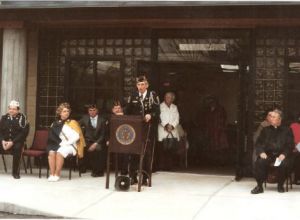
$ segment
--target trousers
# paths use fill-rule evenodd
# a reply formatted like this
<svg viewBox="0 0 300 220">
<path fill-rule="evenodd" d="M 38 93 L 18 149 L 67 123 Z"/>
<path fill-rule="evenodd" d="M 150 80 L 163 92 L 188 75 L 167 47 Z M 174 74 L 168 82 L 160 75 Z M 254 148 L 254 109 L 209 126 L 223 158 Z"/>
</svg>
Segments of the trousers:
<svg viewBox="0 0 300 220">
<path fill-rule="evenodd" d="M 268 172 L 269 167 L 273 164 L 276 158 L 277 157 L 269 157 L 266 159 L 258 158 L 255 163 L 255 171 L 254 175 L 258 185 L 261 186 L 262 186 L 263 182 L 265 182 L 267 178 Z M 283 185 L 287 175 L 288 165 L 288 160 L 286 157 L 277 168 L 276 166 L 277 172 L 278 185 L 282 186 Z"/>
<path fill-rule="evenodd" d="M 20 169 L 20 163 L 21 155 L 24 144 L 25 143 L 16 142 L 12 147 L 12 148 L 7 151 L 11 151 L 12 155 L 13 155 L 12 174 L 15 175 L 15 174 L 19 175 Z M 5 151 L 2 145 L 2 143 L 0 143 L 0 152 L 1 154 L 5 153 Z"/>
</svg>

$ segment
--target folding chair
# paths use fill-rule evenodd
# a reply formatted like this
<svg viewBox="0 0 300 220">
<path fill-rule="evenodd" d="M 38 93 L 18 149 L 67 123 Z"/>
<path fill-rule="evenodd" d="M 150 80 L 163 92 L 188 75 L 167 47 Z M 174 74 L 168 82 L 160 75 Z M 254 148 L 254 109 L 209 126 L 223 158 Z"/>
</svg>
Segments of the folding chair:
<svg viewBox="0 0 300 220">
<path fill-rule="evenodd" d="M 31 158 L 37 158 L 39 169 L 39 178 L 41 178 L 41 174 L 42 160 L 43 158 L 47 158 L 47 149 L 46 151 L 47 146 L 48 134 L 48 130 L 36 130 L 35 133 L 33 142 L 30 148 L 26 149 L 24 149 L 22 156 L 22 158 L 25 170 L 25 173 L 27 173 L 27 169 L 28 163 L 30 168 L 30 173 L 32 174 Z M 26 167 L 24 156 L 27 156 L 27 165 Z"/>
</svg>

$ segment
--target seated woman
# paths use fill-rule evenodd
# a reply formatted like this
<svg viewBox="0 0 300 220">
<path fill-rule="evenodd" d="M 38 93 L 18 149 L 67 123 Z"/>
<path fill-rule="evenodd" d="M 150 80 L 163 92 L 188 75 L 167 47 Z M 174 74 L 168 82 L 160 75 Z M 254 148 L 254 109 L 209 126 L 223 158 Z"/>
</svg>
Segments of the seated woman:
<svg viewBox="0 0 300 220">
<path fill-rule="evenodd" d="M 47 181 L 58 181 L 60 178 L 61 170 L 63 166 L 64 162 L 64 158 L 70 155 L 74 156 L 77 154 L 79 158 L 83 158 L 83 149 L 85 146 L 85 142 L 82 133 L 81 129 L 78 123 L 74 120 L 69 119 L 71 111 L 70 105 L 67 103 L 63 103 L 58 106 L 56 111 L 58 119 L 52 123 L 49 133 L 48 141 L 48 145 L 47 149 L 49 153 L 48 155 L 48 159 L 50 170 L 50 175 Z"/>
<path fill-rule="evenodd" d="M 176 105 L 174 104 L 173 104 L 175 97 L 174 93 L 168 91 L 165 95 L 164 100 L 165 101 L 160 104 L 160 122 L 158 126 L 158 141 L 161 142 L 166 138 L 177 138 L 178 142 L 179 140 L 179 136 L 178 132 L 177 127 L 179 123 L 179 113 Z M 159 165 L 160 169 L 166 170 L 170 170 L 172 168 L 173 164 L 174 153 L 175 153 L 174 149 L 164 149 L 164 147 L 162 143 L 161 143 L 158 151 L 159 155 Z"/>
</svg>

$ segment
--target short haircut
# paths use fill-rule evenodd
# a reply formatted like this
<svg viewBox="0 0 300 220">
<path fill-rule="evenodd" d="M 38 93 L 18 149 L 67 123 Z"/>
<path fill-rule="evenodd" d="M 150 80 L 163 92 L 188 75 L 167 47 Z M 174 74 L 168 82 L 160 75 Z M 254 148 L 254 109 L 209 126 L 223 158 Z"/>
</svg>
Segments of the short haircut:
<svg viewBox="0 0 300 220">
<path fill-rule="evenodd" d="M 268 108 L 270 109 L 266 109 L 263 114 L 264 118 L 266 118 L 270 112 L 271 112 L 275 109 L 271 108 Z"/>
<path fill-rule="evenodd" d="M 87 104 L 87 109 L 98 109 L 97 105 L 95 104 L 89 104 L 88 106 Z"/>
<path fill-rule="evenodd" d="M 119 100 L 114 100 L 113 103 L 113 107 L 117 106 L 121 106 L 122 107 L 121 101 Z"/>
<path fill-rule="evenodd" d="M 172 99 L 172 103 L 175 99 L 175 94 L 172 92 L 166 92 L 164 97 L 167 97 L 165 96 L 170 95 Z"/>
<path fill-rule="evenodd" d="M 148 85 L 148 81 L 145 75 L 141 75 L 136 78 L 136 83 L 143 82 L 147 83 Z"/>
<path fill-rule="evenodd" d="M 272 112 L 279 114 L 280 118 L 283 119 L 283 112 L 282 111 L 278 109 L 274 109 Z"/>
</svg>

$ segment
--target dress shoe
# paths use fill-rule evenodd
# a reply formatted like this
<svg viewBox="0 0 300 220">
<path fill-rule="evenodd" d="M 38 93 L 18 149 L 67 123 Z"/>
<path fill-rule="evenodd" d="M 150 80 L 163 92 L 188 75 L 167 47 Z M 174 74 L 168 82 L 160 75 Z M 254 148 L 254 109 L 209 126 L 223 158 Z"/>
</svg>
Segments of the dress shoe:
<svg viewBox="0 0 300 220">
<path fill-rule="evenodd" d="M 260 186 L 256 186 L 255 188 L 251 190 L 251 194 L 257 194 L 265 192 L 264 191 L 262 187 Z"/>
<path fill-rule="evenodd" d="M 13 178 L 16 179 L 20 179 L 20 175 L 18 174 L 13 174 Z"/>
<path fill-rule="evenodd" d="M 80 173 L 82 173 L 82 174 L 87 172 L 88 171 L 84 168 L 82 168 L 81 170 L 80 168 Z"/>
<path fill-rule="evenodd" d="M 130 181 L 130 184 L 133 185 L 138 183 L 138 181 L 137 177 L 132 177 Z"/>
<path fill-rule="evenodd" d="M 91 175 L 93 177 L 103 177 L 104 175 L 104 173 L 96 173 L 92 172 Z"/>
<path fill-rule="evenodd" d="M 283 186 L 282 185 L 278 185 L 277 189 L 279 193 L 284 193 L 285 191 Z"/>
<path fill-rule="evenodd" d="M 148 178 L 143 178 L 142 185 L 147 186 L 148 186 Z"/>
<path fill-rule="evenodd" d="M 294 179 L 293 184 L 298 185 L 300 185 L 300 181 L 298 179 Z"/>
</svg>

